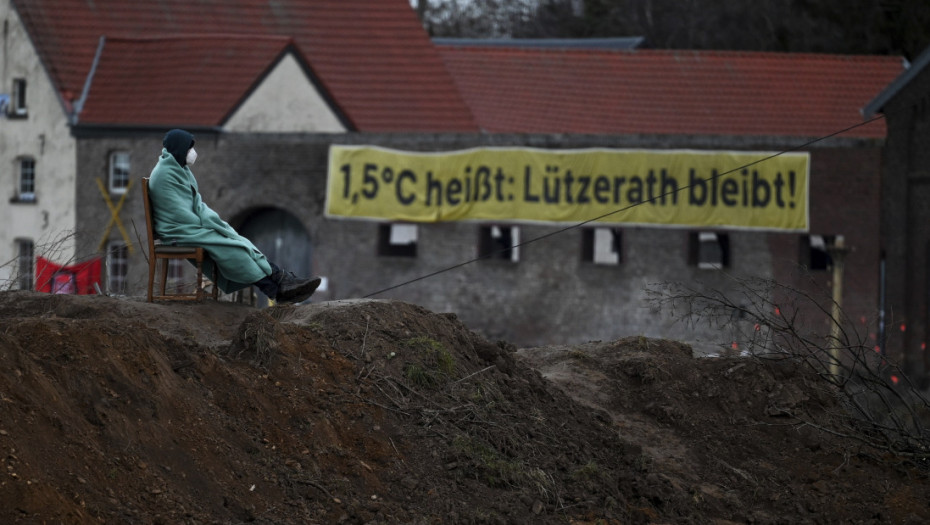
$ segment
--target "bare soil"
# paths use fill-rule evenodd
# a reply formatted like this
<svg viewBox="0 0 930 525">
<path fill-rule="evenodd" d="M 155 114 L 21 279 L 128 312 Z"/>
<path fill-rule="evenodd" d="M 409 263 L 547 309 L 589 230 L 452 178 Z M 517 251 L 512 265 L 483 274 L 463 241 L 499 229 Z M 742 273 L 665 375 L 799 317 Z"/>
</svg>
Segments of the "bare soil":
<svg viewBox="0 0 930 525">
<path fill-rule="evenodd" d="M 451 315 L 393 301 L 339 301 L 262 309 L 229 303 L 146 303 L 138 299 L 3 292 L 0 300 L 0 523 L 141 523 L 408 524 L 849 523 L 930 523 L 928 468 L 821 431 L 785 414 L 802 414 L 810 422 L 842 409 L 829 385 L 792 362 L 739 358 L 695 358 L 686 344 L 638 337 L 575 346 L 517 349 L 507 343 L 485 341 Z"/>
</svg>

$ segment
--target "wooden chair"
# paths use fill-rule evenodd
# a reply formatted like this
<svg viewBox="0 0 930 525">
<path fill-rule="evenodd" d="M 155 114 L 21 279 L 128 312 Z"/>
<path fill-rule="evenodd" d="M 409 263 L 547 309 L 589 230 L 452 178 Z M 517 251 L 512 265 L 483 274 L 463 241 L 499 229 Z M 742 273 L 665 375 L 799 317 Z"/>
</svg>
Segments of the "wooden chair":
<svg viewBox="0 0 930 525">
<path fill-rule="evenodd" d="M 149 252 L 149 268 L 147 298 L 148 302 L 155 300 L 190 300 L 203 301 L 205 293 L 205 286 L 203 272 L 204 251 L 203 247 L 177 246 L 163 244 L 155 238 L 154 234 L 152 213 L 148 187 L 149 178 L 142 178 L 143 195 Z M 189 293 L 170 294 L 166 293 L 167 276 L 169 263 L 172 259 L 194 260 L 197 271 L 196 291 Z M 154 295 L 153 291 L 157 262 L 162 261 L 160 280 L 160 295 Z M 212 297 L 217 300 L 218 290 L 216 284 L 212 282 Z"/>
</svg>

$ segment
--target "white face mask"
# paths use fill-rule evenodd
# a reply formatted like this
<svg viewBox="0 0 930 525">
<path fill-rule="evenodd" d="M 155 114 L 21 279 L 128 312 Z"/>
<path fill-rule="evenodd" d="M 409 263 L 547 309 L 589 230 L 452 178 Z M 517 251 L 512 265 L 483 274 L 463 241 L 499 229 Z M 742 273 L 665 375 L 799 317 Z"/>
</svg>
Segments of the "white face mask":
<svg viewBox="0 0 930 525">
<path fill-rule="evenodd" d="M 188 152 L 186 157 L 186 161 L 187 165 L 194 165 L 198 156 L 197 153 L 194 148 L 191 148 Z"/>
</svg>

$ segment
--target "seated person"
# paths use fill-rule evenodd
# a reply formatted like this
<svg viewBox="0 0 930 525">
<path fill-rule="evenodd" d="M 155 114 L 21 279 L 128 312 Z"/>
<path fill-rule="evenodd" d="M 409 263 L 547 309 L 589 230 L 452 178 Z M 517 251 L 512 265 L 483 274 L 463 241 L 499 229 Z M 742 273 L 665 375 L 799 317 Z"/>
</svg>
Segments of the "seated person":
<svg viewBox="0 0 930 525">
<path fill-rule="evenodd" d="M 303 279 L 284 272 L 272 263 L 246 238 L 240 235 L 203 202 L 190 166 L 197 160 L 192 133 L 175 128 L 165 135 L 161 155 L 149 178 L 149 191 L 153 215 L 153 226 L 156 237 L 165 243 L 181 246 L 202 246 L 205 251 L 204 273 L 225 293 L 231 293 L 251 285 L 255 286 L 270 299 L 278 303 L 297 303 L 308 299 L 322 282 L 320 278 Z"/>
</svg>

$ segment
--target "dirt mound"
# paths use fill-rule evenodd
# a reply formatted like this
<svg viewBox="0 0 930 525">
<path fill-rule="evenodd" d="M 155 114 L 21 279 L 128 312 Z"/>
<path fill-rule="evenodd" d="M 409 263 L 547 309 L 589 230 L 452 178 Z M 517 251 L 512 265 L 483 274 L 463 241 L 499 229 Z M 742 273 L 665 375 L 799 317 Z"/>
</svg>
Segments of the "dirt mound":
<svg viewBox="0 0 930 525">
<path fill-rule="evenodd" d="M 149 304 L 137 300 L 0 292 L 0 522 L 7 523 L 703 523 L 900 523 L 929 521 L 930 484 L 925 471 L 784 418 L 787 407 L 813 416 L 838 409 L 832 391 L 788 362 L 692 358 L 689 348 L 677 343 L 636 338 L 573 347 L 520 349 L 478 338 L 451 314 L 436 314 L 413 305 L 387 301 L 341 301 L 259 310 L 229 303 Z"/>
</svg>

